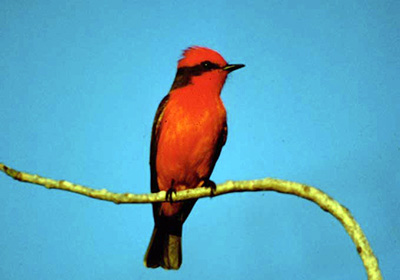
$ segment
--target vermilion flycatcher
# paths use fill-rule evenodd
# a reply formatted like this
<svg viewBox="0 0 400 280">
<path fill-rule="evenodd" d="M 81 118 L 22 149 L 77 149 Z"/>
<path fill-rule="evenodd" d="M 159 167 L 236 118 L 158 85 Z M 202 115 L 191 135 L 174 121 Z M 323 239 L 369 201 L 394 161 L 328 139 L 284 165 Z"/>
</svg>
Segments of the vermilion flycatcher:
<svg viewBox="0 0 400 280">
<path fill-rule="evenodd" d="M 175 79 L 168 95 L 164 97 L 159 106 L 154 119 L 152 131 L 150 159 L 151 177 L 151 192 L 167 191 L 167 198 L 171 198 L 172 192 L 199 187 L 211 187 L 215 188 L 215 184 L 209 179 L 227 137 L 226 112 L 220 94 L 228 74 L 237 69 L 244 67 L 244 64 L 228 64 L 220 54 L 210 49 L 202 47 L 191 47 L 183 52 L 183 57 L 179 61 Z M 145 266 L 155 268 L 160 266 L 166 269 L 179 269 L 182 261 L 181 237 L 183 224 L 197 200 L 189 200 L 182 202 L 166 202 L 153 204 L 153 213 L 155 225 L 149 246 L 145 255 L 144 262 Z"/>
</svg>

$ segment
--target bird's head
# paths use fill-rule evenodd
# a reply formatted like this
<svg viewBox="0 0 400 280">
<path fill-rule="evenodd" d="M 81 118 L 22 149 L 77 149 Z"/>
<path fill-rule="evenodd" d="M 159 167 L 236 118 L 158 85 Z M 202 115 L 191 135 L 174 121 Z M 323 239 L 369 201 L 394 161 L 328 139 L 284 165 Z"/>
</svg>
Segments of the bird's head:
<svg viewBox="0 0 400 280">
<path fill-rule="evenodd" d="M 246 65 L 240 64 L 228 64 L 222 56 L 217 52 L 208 48 L 195 46 L 189 48 L 184 51 L 181 59 L 179 59 L 177 73 L 171 90 L 172 90 L 188 86 L 199 86 L 205 88 L 213 88 L 221 90 L 228 74 L 229 73 L 237 69 L 244 67 Z"/>
</svg>

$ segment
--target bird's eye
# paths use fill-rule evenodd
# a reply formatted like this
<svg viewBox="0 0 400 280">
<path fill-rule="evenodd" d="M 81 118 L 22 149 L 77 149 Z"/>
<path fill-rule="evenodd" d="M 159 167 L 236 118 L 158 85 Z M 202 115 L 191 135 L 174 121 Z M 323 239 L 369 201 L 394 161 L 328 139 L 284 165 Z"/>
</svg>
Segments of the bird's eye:
<svg viewBox="0 0 400 280">
<path fill-rule="evenodd" d="M 205 61 L 200 64 L 206 69 L 211 69 L 215 68 L 215 64 L 214 64 L 209 61 Z"/>
</svg>

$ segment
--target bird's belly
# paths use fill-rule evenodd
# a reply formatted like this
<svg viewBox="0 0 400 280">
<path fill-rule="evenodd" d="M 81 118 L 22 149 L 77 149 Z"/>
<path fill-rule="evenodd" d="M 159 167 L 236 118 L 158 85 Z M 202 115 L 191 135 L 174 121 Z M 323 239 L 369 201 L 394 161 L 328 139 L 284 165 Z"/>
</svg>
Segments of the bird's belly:
<svg viewBox="0 0 400 280">
<path fill-rule="evenodd" d="M 177 122 L 168 121 L 164 123 L 163 129 L 159 139 L 156 163 L 158 177 L 158 181 L 160 190 L 168 190 L 174 184 L 174 189 L 178 190 L 197 187 L 202 180 L 210 177 L 214 163 L 214 157 L 219 137 L 225 121 L 225 116 L 209 110 L 205 110 L 198 114 L 184 114 L 176 117 Z"/>
</svg>

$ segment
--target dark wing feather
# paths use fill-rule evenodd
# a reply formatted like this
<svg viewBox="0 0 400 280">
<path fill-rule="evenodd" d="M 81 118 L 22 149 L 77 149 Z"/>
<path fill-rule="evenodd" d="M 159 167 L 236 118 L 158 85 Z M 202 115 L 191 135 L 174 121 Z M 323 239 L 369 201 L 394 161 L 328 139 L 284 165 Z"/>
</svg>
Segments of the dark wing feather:
<svg viewBox="0 0 400 280">
<path fill-rule="evenodd" d="M 225 144 L 226 143 L 228 130 L 227 129 L 227 125 L 226 120 L 220 133 L 217 141 L 217 145 L 216 145 L 214 154 L 212 160 L 211 166 L 210 173 L 212 172 L 217 161 L 219 157 L 222 150 L 222 148 Z"/>
<path fill-rule="evenodd" d="M 150 158 L 151 180 L 151 192 L 158 192 L 159 188 L 157 180 L 156 162 L 157 152 L 157 148 L 160 134 L 161 130 L 161 123 L 163 116 L 164 111 L 169 99 L 169 95 L 166 95 L 161 102 L 158 108 L 153 122 L 152 133 L 150 152 Z"/>
</svg>

